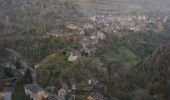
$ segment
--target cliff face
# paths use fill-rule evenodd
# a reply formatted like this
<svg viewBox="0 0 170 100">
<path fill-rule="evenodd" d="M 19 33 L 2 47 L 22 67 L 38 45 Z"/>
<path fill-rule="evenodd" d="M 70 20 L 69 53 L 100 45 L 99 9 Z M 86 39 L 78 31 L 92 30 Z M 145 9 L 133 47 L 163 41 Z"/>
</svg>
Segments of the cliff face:
<svg viewBox="0 0 170 100">
<path fill-rule="evenodd" d="M 167 79 L 165 80 L 170 80 L 170 77 L 167 76 L 170 75 L 170 45 L 164 45 L 160 47 L 145 61 L 143 66 L 145 66 L 146 73 L 147 72 L 153 73 L 151 74 L 154 76 L 158 76 L 160 75 L 161 77 L 165 76 L 163 77 Z"/>
<path fill-rule="evenodd" d="M 170 44 L 168 45 L 163 45 L 158 48 L 151 56 L 146 59 L 142 65 L 142 66 L 144 70 L 143 76 L 144 75 L 148 76 L 147 77 L 147 81 L 148 81 L 147 85 L 150 92 L 152 94 L 160 93 L 164 99 L 169 100 L 170 98 L 170 96 L 168 95 L 170 92 L 170 76 L 169 78 L 170 74 Z"/>
</svg>

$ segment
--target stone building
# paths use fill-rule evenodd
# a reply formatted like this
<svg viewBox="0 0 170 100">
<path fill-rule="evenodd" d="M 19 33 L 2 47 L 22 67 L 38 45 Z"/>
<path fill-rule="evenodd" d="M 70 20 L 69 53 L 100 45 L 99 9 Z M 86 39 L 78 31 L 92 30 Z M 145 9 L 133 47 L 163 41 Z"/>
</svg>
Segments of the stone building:
<svg viewBox="0 0 170 100">
<path fill-rule="evenodd" d="M 36 84 L 27 84 L 29 85 L 25 85 L 25 94 L 31 98 L 33 100 L 42 100 L 48 97 L 48 94 L 44 91 Z"/>
</svg>

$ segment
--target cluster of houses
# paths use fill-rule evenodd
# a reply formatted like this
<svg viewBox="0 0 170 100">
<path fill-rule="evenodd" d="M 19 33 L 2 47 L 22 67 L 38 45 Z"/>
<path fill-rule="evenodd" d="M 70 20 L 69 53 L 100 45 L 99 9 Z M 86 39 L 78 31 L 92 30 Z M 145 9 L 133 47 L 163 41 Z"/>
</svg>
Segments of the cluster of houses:
<svg viewBox="0 0 170 100">
<path fill-rule="evenodd" d="M 64 98 L 67 94 L 71 93 L 73 95 L 69 98 L 72 98 L 69 100 L 75 100 L 75 96 L 74 91 L 78 90 L 77 89 L 77 87 L 75 83 L 71 84 L 71 86 L 70 86 L 66 83 L 62 83 L 61 87 L 58 91 L 58 98 L 62 99 L 60 100 L 65 100 L 61 98 Z M 87 96 L 87 100 L 107 100 L 109 99 L 105 96 L 103 96 L 105 95 L 99 92 L 92 92 Z M 93 78 L 88 80 L 88 85 L 95 85 L 99 84 L 99 81 Z"/>
<path fill-rule="evenodd" d="M 105 27 L 105 30 L 108 31 L 117 32 L 117 30 L 118 30 L 126 28 L 134 31 L 139 31 L 145 27 L 148 23 L 156 23 L 161 20 L 162 22 L 166 22 L 168 18 L 167 16 L 157 16 L 141 15 L 106 15 L 108 16 L 102 15 L 98 15 L 96 16 L 90 16 L 89 19 L 97 24 L 97 26 Z"/>
<path fill-rule="evenodd" d="M 72 82 L 73 83 L 63 83 L 65 82 L 61 83 L 61 87 L 57 89 L 56 88 L 56 87 L 49 86 L 45 89 L 42 89 L 39 85 L 35 84 L 29 84 L 25 85 L 25 94 L 31 98 L 33 100 L 66 100 L 66 96 L 69 94 L 70 95 L 69 100 L 76 100 L 76 97 L 74 92 L 77 90 L 77 86 L 76 84 Z M 87 97 L 87 100 L 108 100 L 108 97 L 104 96 L 104 94 L 99 92 L 95 92 L 93 91 L 92 93 L 91 91 Z M 88 85 L 96 85 L 100 83 L 100 81 L 99 81 L 94 78 L 88 80 Z"/>
<path fill-rule="evenodd" d="M 48 97 L 48 93 L 47 93 L 40 87 L 36 84 L 27 84 L 29 85 L 25 85 L 25 94 L 31 98 L 33 100 L 43 100 Z"/>
<path fill-rule="evenodd" d="M 72 91 L 76 90 L 76 84 L 71 84 L 71 86 L 67 85 L 69 84 L 63 83 L 62 83 L 60 88 L 58 89 L 57 93 L 55 93 L 56 89 L 55 87 L 49 86 L 45 89 L 43 89 L 37 84 L 29 84 L 25 85 L 25 94 L 31 98 L 33 100 L 65 100 L 65 96 L 70 93 L 72 93 Z M 73 100 L 72 98 L 71 100 Z"/>
<path fill-rule="evenodd" d="M 79 59 L 82 54 L 82 51 L 84 55 L 88 56 L 92 56 L 92 54 L 94 54 L 95 49 L 96 51 L 96 47 L 97 43 L 101 40 L 104 40 L 106 37 L 104 33 L 98 30 L 96 30 L 96 28 L 93 24 L 89 23 L 86 23 L 82 25 L 81 28 L 78 26 L 74 24 L 66 24 L 66 28 L 75 32 L 71 33 L 64 34 L 60 33 L 62 34 L 55 32 L 50 32 L 46 33 L 47 36 L 54 37 L 54 38 L 70 42 L 71 41 L 76 41 L 80 43 L 80 48 L 77 50 L 72 50 L 70 53 L 69 58 L 68 56 L 68 61 L 73 62 Z"/>
<path fill-rule="evenodd" d="M 105 33 L 103 33 L 99 31 L 92 33 L 88 35 L 82 35 L 84 36 L 80 39 L 79 43 L 80 41 L 80 47 L 82 47 L 78 50 L 74 50 L 71 52 L 69 58 L 68 56 L 68 61 L 72 61 L 70 62 L 76 61 L 79 57 L 80 59 L 80 56 L 92 57 L 96 50 L 96 46 L 100 40 L 104 40 L 106 38 L 104 34 Z"/>
<path fill-rule="evenodd" d="M 83 50 L 86 55 L 92 57 L 90 56 L 94 56 L 93 55 L 96 50 L 96 46 L 100 40 L 103 40 L 107 37 L 104 35 L 105 34 L 99 31 L 94 31 L 94 32 L 87 35 L 84 35 L 80 42 L 80 43 L 82 47 L 82 52 Z"/>
</svg>

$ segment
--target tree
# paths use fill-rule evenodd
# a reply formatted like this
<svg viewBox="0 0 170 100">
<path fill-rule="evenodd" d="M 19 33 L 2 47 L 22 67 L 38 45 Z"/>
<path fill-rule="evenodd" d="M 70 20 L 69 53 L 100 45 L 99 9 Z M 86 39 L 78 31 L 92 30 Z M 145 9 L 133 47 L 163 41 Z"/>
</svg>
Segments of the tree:
<svg viewBox="0 0 170 100">
<path fill-rule="evenodd" d="M 146 90 L 142 89 L 137 89 L 139 90 L 135 90 L 133 99 L 131 100 L 154 100 L 152 96 L 150 95 L 149 94 Z"/>
</svg>

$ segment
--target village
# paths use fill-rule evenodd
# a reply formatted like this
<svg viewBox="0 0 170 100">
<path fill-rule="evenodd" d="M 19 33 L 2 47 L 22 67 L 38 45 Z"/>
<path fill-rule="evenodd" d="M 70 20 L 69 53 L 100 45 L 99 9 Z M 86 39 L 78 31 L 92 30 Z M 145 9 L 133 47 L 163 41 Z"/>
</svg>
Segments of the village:
<svg viewBox="0 0 170 100">
<path fill-rule="evenodd" d="M 170 73 L 170 11 L 170 0 L 87 0 L 0 0 L 0 83 L 0 100 L 170 100 Z"/>
<path fill-rule="evenodd" d="M 162 16 L 153 17 L 145 15 L 127 16 L 120 15 L 115 16 L 109 15 L 106 16 L 102 15 L 98 15 L 96 16 L 90 16 L 89 18 L 89 22 L 80 24 L 69 22 L 65 23 L 64 28 L 65 29 L 61 30 L 54 29 L 44 34 L 43 38 L 47 38 L 58 39 L 68 43 L 73 41 L 77 41 L 80 44 L 78 48 L 72 49 L 73 50 L 69 52 L 69 55 L 67 59 L 68 61 L 73 63 L 83 58 L 84 59 L 93 59 L 95 56 L 96 49 L 96 45 L 101 41 L 105 40 L 106 38 L 105 32 L 106 33 L 116 33 L 121 30 L 126 29 L 128 29 L 132 31 L 140 31 L 144 29 L 149 23 L 157 24 L 158 23 L 165 23 L 169 17 L 165 16 L 160 17 Z M 99 87 L 104 87 L 103 81 L 94 77 L 87 79 L 82 83 L 76 83 L 73 78 L 69 80 L 73 80 L 67 83 L 63 81 L 60 82 L 60 86 L 48 86 L 45 88 L 41 88 L 36 81 L 37 77 L 36 74 L 36 70 L 40 69 L 43 65 L 39 64 L 34 65 L 34 68 L 29 67 L 25 62 L 21 61 L 19 62 L 23 65 L 23 69 L 20 69 L 21 74 L 24 75 L 27 69 L 31 70 L 33 82 L 29 84 L 25 84 L 24 90 L 26 95 L 30 97 L 33 100 L 76 100 L 76 91 L 80 91 L 80 87 L 84 87 L 91 88 L 88 90 L 84 90 L 85 92 L 88 91 L 88 92 L 92 91 L 91 93 L 86 96 L 86 100 L 108 100 L 108 97 L 106 96 L 102 93 L 97 91 L 93 91 L 93 86 L 94 87 L 98 86 Z M 16 69 L 16 65 L 8 64 L 5 66 L 12 69 Z M 8 81 L 6 82 L 9 84 L 14 84 L 15 82 L 15 78 Z M 15 92 L 13 91 L 7 91 L 11 94 L 9 95 L 12 96 L 12 92 Z M 10 99 L 5 97 L 4 98 L 4 100 L 11 100 L 11 97 Z M 15 53 L 13 50 L 8 49 L 9 53 L 11 51 Z M 3 96 L 3 95 L 8 94 L 6 93 L 1 95 Z M 60 87 L 58 88 L 55 87 Z"/>
<path fill-rule="evenodd" d="M 161 22 L 164 23 L 167 21 L 168 17 L 169 16 L 163 15 L 156 15 L 145 14 L 141 15 L 97 15 L 89 16 L 89 19 L 93 22 L 99 27 L 102 27 L 104 31 L 109 32 L 118 32 L 120 30 L 124 29 L 128 29 L 134 31 L 139 31 L 143 29 L 149 24 L 151 23 L 156 24 Z"/>
</svg>

